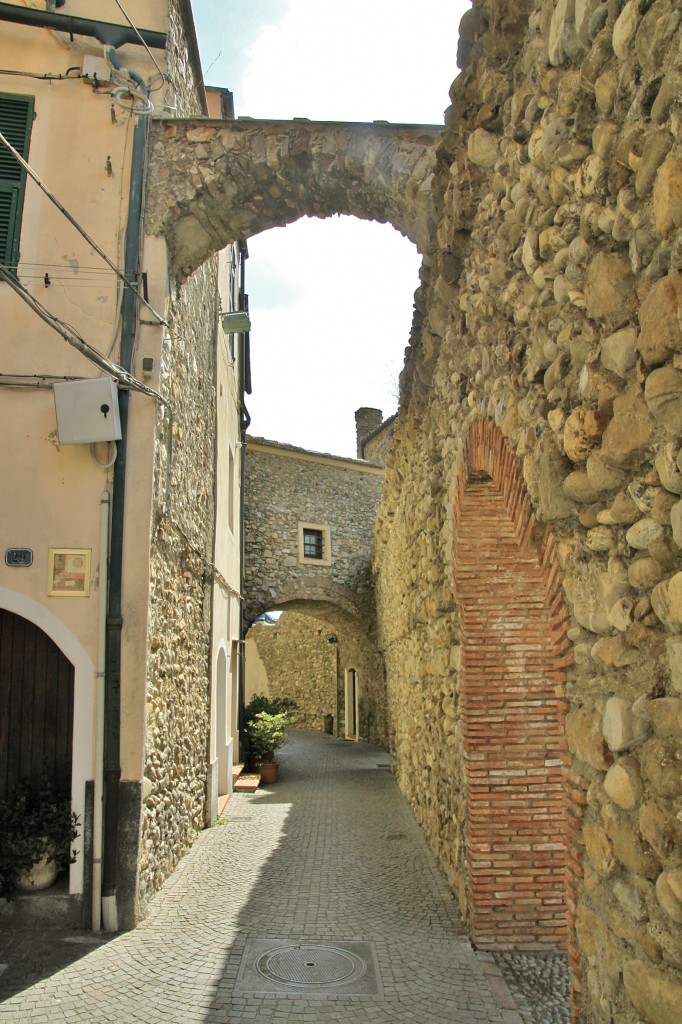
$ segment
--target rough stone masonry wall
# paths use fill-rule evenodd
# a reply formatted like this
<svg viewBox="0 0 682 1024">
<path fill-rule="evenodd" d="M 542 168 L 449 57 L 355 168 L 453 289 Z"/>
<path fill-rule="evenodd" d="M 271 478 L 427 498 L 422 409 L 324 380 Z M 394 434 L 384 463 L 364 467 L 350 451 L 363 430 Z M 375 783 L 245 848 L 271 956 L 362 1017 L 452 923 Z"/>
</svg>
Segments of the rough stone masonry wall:
<svg viewBox="0 0 682 1024">
<path fill-rule="evenodd" d="M 162 884 L 203 827 L 210 715 L 209 682 L 210 595 L 212 578 L 206 567 L 211 563 L 214 526 L 214 377 L 214 333 L 217 320 L 215 268 L 208 264 L 190 278 L 169 308 L 170 329 L 165 339 L 160 390 L 170 396 L 174 408 L 172 420 L 166 407 L 160 417 L 155 471 L 150 574 L 151 603 L 147 692 L 147 735 L 139 891 L 142 910 L 149 895 Z M 167 457 L 172 436 L 172 466 Z"/>
<path fill-rule="evenodd" d="M 308 615 L 286 611 L 275 624 L 256 622 L 247 635 L 255 643 L 267 673 L 269 696 L 287 698 L 296 701 L 295 723 L 297 728 L 323 732 L 325 715 L 332 714 L 336 722 L 337 706 L 337 651 L 335 643 L 330 643 L 327 638 L 335 635 L 330 625 Z"/>
<path fill-rule="evenodd" d="M 148 897 L 164 882 L 204 825 L 209 721 L 209 657 L 211 576 L 206 567 L 212 560 L 214 521 L 215 402 L 213 393 L 217 287 L 216 260 L 210 259 L 170 298 L 166 313 L 170 327 L 164 334 L 158 389 L 173 402 L 173 415 L 165 406 L 159 409 L 157 423 L 150 567 L 150 601 L 146 744 L 138 887 L 139 909 L 142 914 Z M 168 60 L 171 77 L 183 112 L 200 112 L 193 69 L 188 60 L 179 5 L 171 2 Z"/>
<path fill-rule="evenodd" d="M 589 1024 L 674 1024 L 682 1004 L 682 557 L 682 9 L 676 0 L 513 0 L 480 0 L 462 22 L 459 59 L 464 71 L 454 83 L 434 187 L 441 205 L 434 250 L 424 261 L 412 346 L 402 380 L 401 410 L 380 509 L 375 560 L 381 648 L 386 658 L 396 774 L 467 914 L 467 785 L 462 756 L 461 621 L 453 593 L 454 498 L 468 430 L 475 421 L 494 421 L 515 454 L 536 519 L 551 528 L 564 583 L 575 666 L 568 670 L 566 738 L 576 808 L 585 792 L 584 812 L 573 821 L 579 858 L 575 897 L 566 914 L 580 956 L 570 964 L 574 1017 Z"/>
<path fill-rule="evenodd" d="M 245 465 L 245 615 L 248 623 L 264 611 L 277 608 L 284 597 L 306 599 L 338 596 L 345 609 L 362 613 L 367 627 L 372 629 L 374 621 L 370 562 L 374 525 L 383 479 L 381 474 L 352 468 L 331 457 L 307 458 L 304 452 L 269 442 L 267 451 L 256 441 L 248 444 Z M 328 526 L 331 534 L 331 565 L 299 564 L 298 522 Z"/>
</svg>

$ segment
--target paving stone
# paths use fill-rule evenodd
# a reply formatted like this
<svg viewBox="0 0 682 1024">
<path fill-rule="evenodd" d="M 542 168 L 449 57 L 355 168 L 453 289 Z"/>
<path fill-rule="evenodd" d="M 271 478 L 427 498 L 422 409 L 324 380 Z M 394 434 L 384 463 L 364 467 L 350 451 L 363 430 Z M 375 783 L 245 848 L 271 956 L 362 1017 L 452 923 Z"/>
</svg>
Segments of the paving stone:
<svg viewBox="0 0 682 1024">
<path fill-rule="evenodd" d="M 391 773 L 376 767 L 382 753 L 377 748 L 311 733 L 296 733 L 283 752 L 279 784 L 254 793 L 234 795 L 224 812 L 227 824 L 205 831 L 150 905 L 148 916 L 137 929 L 93 946 L 74 941 L 76 934 L 5 933 L 0 940 L 0 962 L 9 966 L 0 976 L 0 1023 L 49 1022 L 53 1024 L 188 1024 L 207 1021 L 270 1024 L 402 1024 L 472 1024 L 521 1024 L 530 1020 L 526 995 L 522 1018 L 504 981 L 505 965 L 494 966 L 489 954 L 473 952 L 446 885 Z M 248 945 L 295 943 L 333 946 L 335 942 L 372 944 L 382 988 L 380 995 L 335 994 L 332 984 L 311 993 L 235 993 Z"/>
</svg>

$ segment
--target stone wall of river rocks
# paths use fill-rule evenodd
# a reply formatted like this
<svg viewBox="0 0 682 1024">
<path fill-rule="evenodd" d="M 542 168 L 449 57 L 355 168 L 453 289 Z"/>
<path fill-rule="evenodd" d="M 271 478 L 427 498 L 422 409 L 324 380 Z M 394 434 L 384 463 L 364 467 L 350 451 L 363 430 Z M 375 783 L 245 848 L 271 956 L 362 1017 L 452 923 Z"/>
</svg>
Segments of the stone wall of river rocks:
<svg viewBox="0 0 682 1024">
<path fill-rule="evenodd" d="M 268 696 L 292 700 L 298 705 L 293 716 L 296 728 L 323 732 L 325 715 L 336 715 L 337 693 L 337 659 L 336 638 L 328 624 L 309 615 L 293 612 L 285 612 L 276 623 L 261 620 L 252 626 L 247 636 L 255 645 L 267 675 Z M 247 661 L 249 656 L 249 649 L 247 645 Z"/>
<path fill-rule="evenodd" d="M 169 298 L 166 313 L 169 324 L 161 345 L 158 390 L 170 398 L 173 408 L 159 406 L 156 431 L 150 565 L 150 613 L 148 637 L 146 752 L 143 786 L 138 889 L 139 911 L 143 915 L 147 900 L 171 872 L 204 826 L 206 795 L 208 736 L 210 722 L 209 679 L 212 577 L 208 568 L 213 558 L 214 516 L 215 404 L 215 334 L 217 319 L 217 258 L 212 258 Z M 196 70 L 188 55 L 182 6 L 171 2 L 168 55 L 170 76 L 179 108 L 185 113 L 201 113 L 196 87 Z"/>
<path fill-rule="evenodd" d="M 465 846 L 466 796 L 461 760 L 459 613 L 452 594 L 454 489 L 467 431 L 474 420 L 492 418 L 515 451 L 537 520 L 553 527 L 569 613 L 574 665 L 569 669 L 567 731 L 571 773 L 585 788 L 575 929 L 580 958 L 570 966 L 574 1017 L 589 1024 L 674 1024 L 682 1006 L 682 61 L 682 8 L 676 0 L 479 0 L 462 21 L 458 58 L 462 72 L 453 84 L 434 185 L 439 212 L 433 252 L 425 257 L 408 360 L 401 380 L 401 408 L 379 513 L 375 567 L 381 647 L 386 660 L 396 775 L 463 905 L 467 878 Z"/>
<path fill-rule="evenodd" d="M 215 399 L 213 390 L 217 292 L 216 268 L 212 260 L 192 276 L 168 307 L 169 328 L 163 343 L 159 388 L 173 402 L 173 413 L 165 406 L 158 416 L 150 570 L 150 615 L 148 639 L 147 712 L 139 891 L 141 909 L 189 848 L 204 824 L 210 708 L 209 681 L 212 576 L 209 569 L 213 554 L 214 518 Z"/>
</svg>

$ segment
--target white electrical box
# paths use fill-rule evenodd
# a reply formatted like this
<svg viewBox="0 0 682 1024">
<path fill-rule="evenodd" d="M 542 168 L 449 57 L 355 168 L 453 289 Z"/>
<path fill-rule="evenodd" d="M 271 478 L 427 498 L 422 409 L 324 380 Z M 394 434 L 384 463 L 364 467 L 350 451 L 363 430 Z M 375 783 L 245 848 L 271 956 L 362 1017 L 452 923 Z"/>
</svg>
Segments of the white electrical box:
<svg viewBox="0 0 682 1024">
<path fill-rule="evenodd" d="M 120 440 L 121 434 L 117 385 L 112 378 L 99 378 L 55 383 L 53 387 L 59 440 L 60 444 L 84 444 L 105 441 Z"/>
<path fill-rule="evenodd" d="M 93 81 L 96 80 L 103 83 L 111 81 L 111 67 L 107 61 L 102 57 L 89 55 L 83 57 L 82 72 L 84 77 Z"/>
</svg>

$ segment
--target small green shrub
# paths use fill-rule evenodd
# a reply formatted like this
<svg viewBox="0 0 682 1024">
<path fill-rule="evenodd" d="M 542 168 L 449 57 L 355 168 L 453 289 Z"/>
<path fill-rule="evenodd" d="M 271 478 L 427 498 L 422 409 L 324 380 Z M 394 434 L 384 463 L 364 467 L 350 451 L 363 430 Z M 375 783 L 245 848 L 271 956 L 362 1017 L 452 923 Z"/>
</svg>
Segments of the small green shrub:
<svg viewBox="0 0 682 1024">
<path fill-rule="evenodd" d="M 270 697 L 263 694 L 255 694 L 246 706 L 244 714 L 244 721 L 246 725 L 261 712 L 265 712 L 271 715 L 285 713 L 293 720 L 293 714 L 298 707 L 297 702 L 289 698 L 277 697 Z"/>
<path fill-rule="evenodd" d="M 271 714 L 266 711 L 259 711 L 247 722 L 246 729 L 251 764 L 255 768 L 264 763 L 272 763 L 275 759 L 275 753 L 286 741 L 286 731 L 291 722 L 290 714 L 285 711 Z"/>
<path fill-rule="evenodd" d="M 75 853 L 70 846 L 78 836 L 78 817 L 72 813 L 69 793 L 59 789 L 49 777 L 42 777 L 36 785 L 23 780 L 18 784 L 9 798 L 0 801 L 0 897 L 10 901 L 16 893 L 18 879 L 46 856 L 62 870 L 75 861 Z"/>
</svg>

